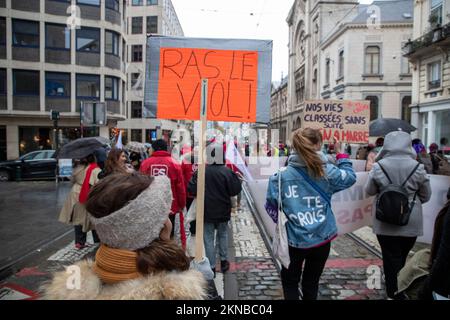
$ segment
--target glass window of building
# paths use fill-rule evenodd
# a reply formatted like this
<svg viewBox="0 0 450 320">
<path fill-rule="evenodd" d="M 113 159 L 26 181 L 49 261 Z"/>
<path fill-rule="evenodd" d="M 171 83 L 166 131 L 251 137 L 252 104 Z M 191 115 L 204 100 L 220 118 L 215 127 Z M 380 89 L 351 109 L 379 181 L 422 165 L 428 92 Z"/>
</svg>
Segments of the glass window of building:
<svg viewBox="0 0 450 320">
<path fill-rule="evenodd" d="M 6 45 L 6 18 L 2 17 L 0 17 L 0 45 Z"/>
<path fill-rule="evenodd" d="M 380 74 L 380 47 L 378 46 L 368 46 L 366 47 L 365 56 L 365 74 Z"/>
<path fill-rule="evenodd" d="M 119 100 L 119 79 L 115 77 L 105 76 L 105 99 L 110 100 Z"/>
<path fill-rule="evenodd" d="M 70 30 L 66 25 L 58 24 L 54 24 L 46 23 L 45 27 L 46 29 L 46 48 L 57 49 L 64 49 L 69 50 L 71 47 L 71 34 Z"/>
<path fill-rule="evenodd" d="M 131 73 L 131 89 L 136 90 L 141 90 L 142 88 L 142 82 L 143 82 L 141 77 L 141 73 Z"/>
<path fill-rule="evenodd" d="M 143 0 L 132 0 L 132 5 L 135 6 L 142 6 L 143 4 Z"/>
<path fill-rule="evenodd" d="M 100 76 L 98 75 L 77 74 L 76 79 L 76 93 L 77 97 L 82 98 L 100 98 Z"/>
<path fill-rule="evenodd" d="M 132 34 L 142 34 L 143 32 L 143 17 L 132 17 Z"/>
<path fill-rule="evenodd" d="M 366 96 L 365 99 L 366 100 L 370 101 L 370 121 L 374 120 L 379 118 L 379 97 L 377 96 Z"/>
<path fill-rule="evenodd" d="M 82 4 L 94 6 L 100 6 L 100 0 L 77 0 L 77 4 Z"/>
<path fill-rule="evenodd" d="M 441 61 L 437 61 L 432 63 L 428 64 L 428 89 L 432 89 L 439 88 L 441 85 Z"/>
<path fill-rule="evenodd" d="M 431 8 L 430 12 L 429 21 L 432 27 L 436 27 L 438 25 L 442 25 L 442 19 L 443 13 L 442 15 L 443 7 L 443 0 L 431 0 Z"/>
<path fill-rule="evenodd" d="M 40 71 L 20 70 L 13 70 L 13 91 L 14 95 L 36 96 L 40 95 Z"/>
<path fill-rule="evenodd" d="M 132 101 L 131 104 L 131 118 L 142 118 L 142 102 L 140 101 Z"/>
<path fill-rule="evenodd" d="M 411 96 L 406 96 L 402 98 L 402 120 L 404 120 L 408 122 L 409 123 L 411 123 L 411 107 L 410 109 L 411 101 Z"/>
<path fill-rule="evenodd" d="M 119 35 L 115 32 L 106 30 L 105 33 L 105 52 L 106 54 L 110 54 L 118 56 L 119 54 L 119 39 L 120 39 Z"/>
<path fill-rule="evenodd" d="M 328 58 L 326 59 L 325 68 L 325 85 L 329 85 L 330 83 L 330 59 Z"/>
<path fill-rule="evenodd" d="M 2 69 L 4 68 L 0 69 L 0 95 L 6 95 L 7 93 L 7 85 L 6 76 L 7 74 L 6 69 Z"/>
<path fill-rule="evenodd" d="M 147 0 L 147 5 L 158 5 L 158 0 Z"/>
<path fill-rule="evenodd" d="M 46 89 L 46 97 L 70 97 L 71 87 L 71 77 L 70 73 L 45 72 L 46 78 L 45 83 Z"/>
<path fill-rule="evenodd" d="M 119 11 L 120 6 L 119 5 L 119 0 L 106 0 L 105 4 L 106 8 L 113 9 L 111 10 Z"/>
<path fill-rule="evenodd" d="M 147 33 L 158 33 L 158 17 L 156 16 L 148 16 L 147 19 Z"/>
<path fill-rule="evenodd" d="M 12 19 L 12 41 L 14 46 L 19 46 L 39 48 L 39 22 L 35 21 L 22 20 Z"/>
<path fill-rule="evenodd" d="M 142 142 L 142 130 L 140 129 L 131 129 L 131 141 Z"/>
<path fill-rule="evenodd" d="M 447 148 L 447 150 L 444 150 L 444 154 L 448 156 L 450 156 L 450 151 L 448 143 L 449 143 L 450 139 L 450 126 L 448 125 L 450 122 L 450 110 L 441 110 L 443 111 L 438 111 L 435 113 L 436 119 L 436 130 L 435 135 L 436 141 L 430 141 L 430 144 L 434 142 L 439 144 L 442 148 Z"/>
<path fill-rule="evenodd" d="M 344 76 L 344 50 L 341 50 L 339 53 L 339 64 L 338 77 L 340 78 Z"/>
<path fill-rule="evenodd" d="M 76 29 L 76 45 L 77 51 L 90 52 L 100 53 L 100 29 L 96 28 L 81 27 L 81 29 Z"/>
<path fill-rule="evenodd" d="M 142 62 L 142 55 L 143 57 L 142 49 L 142 45 L 132 45 L 132 62 Z"/>
</svg>

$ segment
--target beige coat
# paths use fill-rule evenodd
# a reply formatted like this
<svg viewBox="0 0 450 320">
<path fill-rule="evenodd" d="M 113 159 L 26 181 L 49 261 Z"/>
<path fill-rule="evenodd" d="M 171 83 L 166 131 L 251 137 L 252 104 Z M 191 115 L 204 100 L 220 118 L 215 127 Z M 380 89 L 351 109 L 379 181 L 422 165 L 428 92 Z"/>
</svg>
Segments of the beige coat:
<svg viewBox="0 0 450 320">
<path fill-rule="evenodd" d="M 67 289 L 67 283 L 75 283 L 68 278 L 74 275 L 63 271 L 55 273 L 53 280 L 42 288 L 43 293 L 41 298 L 47 300 L 201 300 L 206 299 L 207 295 L 206 289 L 207 285 L 206 281 L 201 273 L 194 270 L 190 270 L 183 272 L 163 272 L 159 274 L 144 276 L 137 279 L 125 281 L 115 284 L 104 284 L 92 270 L 93 262 L 90 260 L 84 260 L 76 264 L 80 269 L 80 289 Z"/>
<path fill-rule="evenodd" d="M 83 232 L 86 232 L 92 229 L 92 227 L 85 206 L 79 203 L 79 196 L 82 186 L 88 167 L 89 166 L 77 166 L 73 172 L 72 179 L 73 185 L 71 190 L 68 196 L 60 213 L 59 217 L 59 221 L 66 224 L 75 225 L 79 225 L 83 226 Z M 98 167 L 92 171 L 89 184 L 92 186 L 98 182 L 98 175 L 101 171 Z"/>
</svg>

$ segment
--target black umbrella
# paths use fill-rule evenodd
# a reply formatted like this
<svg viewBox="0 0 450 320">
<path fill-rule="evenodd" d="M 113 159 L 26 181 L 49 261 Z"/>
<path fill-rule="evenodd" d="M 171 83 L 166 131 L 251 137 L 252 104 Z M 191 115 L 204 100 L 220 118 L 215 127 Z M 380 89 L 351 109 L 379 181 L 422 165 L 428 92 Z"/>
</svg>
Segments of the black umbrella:
<svg viewBox="0 0 450 320">
<path fill-rule="evenodd" d="M 80 159 L 84 158 L 93 153 L 99 148 L 109 143 L 108 139 L 101 137 L 90 137 L 86 138 L 81 138 L 73 141 L 63 146 L 59 151 L 57 155 L 58 159 Z"/>
<path fill-rule="evenodd" d="M 377 136 L 384 136 L 391 132 L 396 131 L 404 131 L 410 133 L 416 130 L 416 128 L 404 120 L 392 118 L 380 118 L 370 122 L 369 131 L 369 135 L 373 137 Z"/>
</svg>

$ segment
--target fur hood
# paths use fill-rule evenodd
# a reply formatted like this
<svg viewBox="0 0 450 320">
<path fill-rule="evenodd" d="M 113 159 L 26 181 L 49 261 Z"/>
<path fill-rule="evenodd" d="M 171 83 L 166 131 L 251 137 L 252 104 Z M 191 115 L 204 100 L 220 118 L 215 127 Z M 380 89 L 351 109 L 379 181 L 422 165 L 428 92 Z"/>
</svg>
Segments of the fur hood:
<svg viewBox="0 0 450 320">
<path fill-rule="evenodd" d="M 207 283 L 203 276 L 200 272 L 193 270 L 182 272 L 161 273 L 156 275 L 150 275 L 136 279 L 112 285 L 103 284 L 97 275 L 93 272 L 92 267 L 94 263 L 92 260 L 85 260 L 76 264 L 80 269 L 81 281 L 80 290 L 75 289 L 71 290 L 67 288 L 67 283 L 72 284 L 70 277 L 74 275 L 65 271 L 57 272 L 49 284 L 43 286 L 41 298 L 45 300 L 201 300 L 207 298 Z"/>
</svg>

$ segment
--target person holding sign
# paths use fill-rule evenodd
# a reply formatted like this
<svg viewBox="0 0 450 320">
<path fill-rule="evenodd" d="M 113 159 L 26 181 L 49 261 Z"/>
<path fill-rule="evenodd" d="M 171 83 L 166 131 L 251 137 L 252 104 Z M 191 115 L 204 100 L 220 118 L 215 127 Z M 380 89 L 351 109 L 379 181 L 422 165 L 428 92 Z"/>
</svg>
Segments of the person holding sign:
<svg viewBox="0 0 450 320">
<path fill-rule="evenodd" d="M 267 193 L 266 211 L 276 223 L 278 219 L 278 199 L 281 199 L 281 207 L 288 220 L 286 225 L 289 250 L 290 263 L 288 267 L 282 266 L 281 277 L 285 300 L 299 300 L 299 282 L 302 281 L 303 300 L 317 300 L 319 281 L 329 254 L 331 241 L 337 237 L 337 232 L 336 220 L 331 207 L 331 198 L 333 194 L 350 187 L 356 182 L 356 175 L 347 154 L 338 153 L 336 157 L 336 165 L 329 163 L 324 153 L 321 152 L 322 144 L 322 135 L 319 129 L 306 128 L 296 130 L 293 135 L 293 141 L 294 153 L 289 157 L 288 166 L 270 178 Z M 341 149 L 338 141 L 335 146 L 337 150 Z"/>
<path fill-rule="evenodd" d="M 225 166 L 225 153 L 221 144 L 213 143 L 208 146 L 207 153 L 207 164 L 205 176 L 205 188 L 204 243 L 206 255 L 215 275 L 216 269 L 216 253 L 215 242 L 217 242 L 221 261 L 221 272 L 225 272 L 229 270 L 228 251 L 228 222 L 231 218 L 231 197 L 237 196 L 242 190 L 241 182 L 237 174 L 232 171 L 229 167 Z M 197 196 L 198 170 L 193 175 L 188 185 L 188 192 L 193 195 Z M 215 241 L 215 231 L 217 228 L 217 241 Z"/>
</svg>

